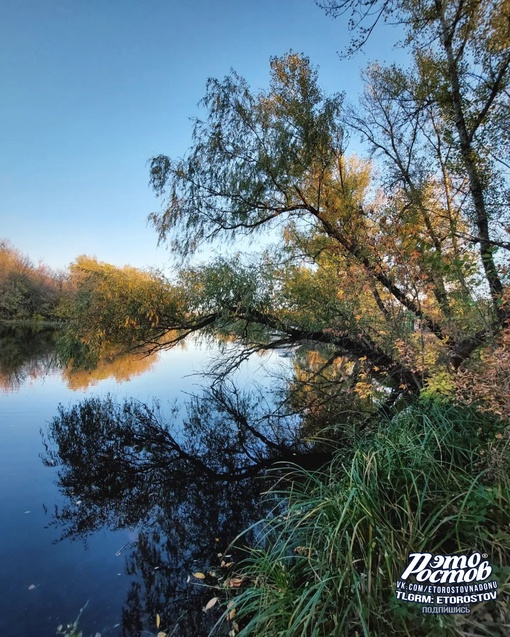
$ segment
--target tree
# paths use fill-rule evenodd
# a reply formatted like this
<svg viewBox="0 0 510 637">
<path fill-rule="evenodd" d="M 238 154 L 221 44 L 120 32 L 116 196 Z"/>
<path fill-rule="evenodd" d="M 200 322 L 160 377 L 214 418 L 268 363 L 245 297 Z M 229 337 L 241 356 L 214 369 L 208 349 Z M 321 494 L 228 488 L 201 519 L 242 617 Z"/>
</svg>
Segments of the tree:
<svg viewBox="0 0 510 637">
<path fill-rule="evenodd" d="M 366 90 L 358 109 L 344 108 L 342 95 L 326 96 L 318 81 L 318 74 L 306 57 L 293 53 L 272 60 L 269 90 L 254 92 L 234 71 L 222 81 L 209 79 L 203 105 L 208 115 L 195 123 L 192 147 L 184 158 L 173 160 L 161 154 L 151 161 L 151 184 L 164 203 L 163 211 L 149 216 L 163 242 L 169 240 L 177 256 L 188 257 L 204 242 L 229 241 L 270 230 L 277 243 L 257 260 L 219 259 L 208 265 L 182 268 L 172 285 L 164 281 L 139 288 L 134 307 L 123 293 L 111 293 L 111 272 L 98 287 L 97 271 L 93 276 L 101 295 L 81 294 L 83 303 L 74 315 L 74 337 L 91 350 L 115 339 L 131 346 L 144 342 L 154 348 L 167 347 L 196 331 L 237 338 L 245 344 L 217 374 L 224 375 L 253 351 L 307 344 L 319 349 L 325 368 L 345 359 L 343 387 L 359 397 L 372 397 L 373 405 L 381 405 L 380 393 L 389 392 L 387 403 L 436 385 L 430 379 L 457 371 L 476 349 L 490 342 L 504 326 L 509 310 L 503 295 L 506 274 L 503 253 L 510 245 L 504 236 L 506 219 L 506 177 L 502 169 L 507 153 L 507 91 L 509 55 L 505 43 L 505 5 L 465 3 L 374 3 L 370 7 L 398 17 L 410 29 L 411 72 L 374 65 L 365 74 Z M 345 154 L 349 130 L 361 131 L 382 164 Z M 354 2 L 327 5 L 332 13 L 359 6 Z M 318 390 L 316 371 L 307 385 Z M 421 45 L 427 37 L 432 44 L 427 50 Z"/>
<path fill-rule="evenodd" d="M 341 96 L 325 97 L 308 59 L 293 53 L 272 61 L 270 90 L 255 93 L 234 73 L 221 82 L 210 79 L 204 103 L 208 118 L 195 124 L 193 147 L 185 158 L 175 161 L 160 155 L 151 161 L 151 183 L 165 202 L 163 213 L 150 215 L 162 241 L 171 238 L 173 249 L 188 255 L 202 242 L 254 234 L 266 228 L 280 228 L 282 240 L 255 265 L 240 267 L 237 259 L 183 272 L 181 280 L 198 300 L 194 307 L 195 316 L 209 317 L 211 324 L 236 325 L 252 349 L 280 347 L 295 343 L 314 343 L 328 351 L 327 362 L 346 356 L 356 363 L 350 375 L 351 389 L 363 382 L 366 392 L 382 383 L 397 393 L 419 391 L 439 369 L 454 370 L 504 324 L 508 311 L 502 300 L 503 271 L 494 255 L 496 247 L 509 248 L 503 241 L 489 237 L 489 219 L 498 231 L 505 214 L 488 216 L 487 208 L 501 200 L 496 167 L 489 162 L 495 128 L 502 129 L 503 93 L 507 81 L 505 55 L 492 62 L 481 52 L 472 63 L 487 66 L 492 88 L 485 90 L 488 78 L 464 89 L 460 106 L 470 103 L 468 147 L 449 125 L 458 120 L 457 103 L 445 82 L 469 64 L 458 57 L 475 46 L 481 27 L 467 21 L 455 53 L 459 60 L 455 70 L 421 54 L 415 45 L 417 80 L 408 80 L 400 69 L 373 67 L 366 73 L 367 89 L 361 110 L 343 113 Z M 376 182 L 370 163 L 344 154 L 345 131 L 349 126 L 363 132 L 373 147 L 387 158 L 382 177 Z M 490 291 L 490 305 L 482 300 L 485 284 Z M 488 50 L 496 47 L 493 36 L 486 36 Z M 455 29 L 468 20 L 462 14 Z"/>
<path fill-rule="evenodd" d="M 384 151 L 412 195 L 415 186 L 410 179 L 417 167 L 423 173 L 424 165 L 419 161 L 420 141 L 430 145 L 443 174 L 449 169 L 448 182 L 443 186 L 465 195 L 474 232 L 469 241 L 478 244 L 481 261 L 495 311 L 500 323 L 507 316 L 501 304 L 503 284 L 495 257 L 495 248 L 509 249 L 510 243 L 499 238 L 501 226 L 508 221 L 508 192 L 505 188 L 500 168 L 509 169 L 509 115 L 508 90 L 510 79 L 510 4 L 505 1 L 434 0 L 421 2 L 410 0 L 371 0 L 363 3 L 356 0 L 327 0 L 320 5 L 333 16 L 351 11 L 350 27 L 357 32 L 351 51 L 363 45 L 381 18 L 398 21 L 406 27 L 406 44 L 410 50 L 413 62 L 407 73 L 408 81 L 400 69 L 386 69 L 382 75 L 372 72 L 370 86 L 378 74 L 383 83 L 375 81 L 380 116 L 388 115 L 388 104 L 399 112 L 396 125 L 385 118 L 386 126 L 379 121 L 377 128 L 390 143 L 386 148 L 370 133 L 367 120 L 357 123 L 374 146 Z M 411 120 L 404 125 L 401 118 L 408 116 Z"/>
</svg>

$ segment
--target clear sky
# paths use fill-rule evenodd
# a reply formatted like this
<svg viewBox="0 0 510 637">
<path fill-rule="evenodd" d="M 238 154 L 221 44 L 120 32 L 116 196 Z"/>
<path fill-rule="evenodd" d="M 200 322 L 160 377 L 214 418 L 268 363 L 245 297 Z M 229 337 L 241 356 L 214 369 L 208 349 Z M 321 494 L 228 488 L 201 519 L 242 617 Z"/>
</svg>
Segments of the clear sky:
<svg viewBox="0 0 510 637">
<path fill-rule="evenodd" d="M 2 0 L 0 7 L 0 238 L 6 238 L 35 261 L 42 260 L 54 268 L 65 267 L 81 253 L 118 265 L 165 266 L 171 258 L 165 247 L 156 248 L 156 232 L 146 224 L 147 214 L 161 206 L 148 186 L 148 159 L 161 153 L 174 157 L 182 155 L 189 145 L 193 116 L 201 115 L 197 105 L 204 93 L 207 77 L 224 77 L 232 67 L 258 89 L 267 87 L 269 57 L 292 50 L 305 53 L 319 69 L 321 83 L 328 92 L 345 91 L 352 100 L 360 91 L 359 71 L 368 61 L 393 59 L 396 55 L 391 46 L 396 34 L 386 26 L 354 60 L 340 60 L 337 54 L 349 39 L 344 22 L 330 18 L 310 0 Z"/>
</svg>

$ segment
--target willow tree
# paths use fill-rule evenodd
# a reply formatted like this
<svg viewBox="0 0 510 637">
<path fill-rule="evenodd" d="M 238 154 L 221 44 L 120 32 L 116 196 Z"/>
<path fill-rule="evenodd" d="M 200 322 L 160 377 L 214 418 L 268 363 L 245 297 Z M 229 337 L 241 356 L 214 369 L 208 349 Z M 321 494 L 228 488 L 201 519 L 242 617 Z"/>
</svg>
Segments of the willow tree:
<svg viewBox="0 0 510 637">
<path fill-rule="evenodd" d="M 308 377 L 315 380 L 331 367 L 343 370 L 339 374 L 357 396 L 376 395 L 381 386 L 392 389 L 393 398 L 403 392 L 415 392 L 460 366 L 468 356 L 503 326 L 505 316 L 503 276 L 494 249 L 507 244 L 489 235 L 490 223 L 501 224 L 504 215 L 489 215 L 489 207 L 502 199 L 495 185 L 499 176 L 489 157 L 495 150 L 486 137 L 500 124 L 500 89 L 506 81 L 506 65 L 502 61 L 497 86 L 487 94 L 485 105 L 469 117 L 469 147 L 463 147 L 462 136 L 450 125 L 458 120 L 453 99 L 433 61 L 415 50 L 416 80 L 395 67 L 384 69 L 374 65 L 366 74 L 367 89 L 359 109 L 344 108 L 342 95 L 326 96 L 319 86 L 317 72 L 306 57 L 292 53 L 271 60 L 271 81 L 267 91 L 254 91 L 234 72 L 222 81 L 209 80 L 203 104 L 208 116 L 196 122 L 191 150 L 177 161 L 162 155 L 152 158 L 151 183 L 164 202 L 163 211 L 150 215 L 162 241 L 168 240 L 176 252 L 187 257 L 204 242 L 235 242 L 239 236 L 253 236 L 269 229 L 276 243 L 256 261 L 243 265 L 238 258 L 184 271 L 180 282 L 189 292 L 191 316 L 241 336 L 248 351 L 300 344 L 319 349 L 322 363 L 310 367 Z M 371 162 L 346 154 L 346 130 L 362 130 L 371 145 L 385 157 L 376 180 Z M 466 30 L 464 48 L 479 31 Z M 475 109 L 472 96 L 463 98 Z"/>
</svg>

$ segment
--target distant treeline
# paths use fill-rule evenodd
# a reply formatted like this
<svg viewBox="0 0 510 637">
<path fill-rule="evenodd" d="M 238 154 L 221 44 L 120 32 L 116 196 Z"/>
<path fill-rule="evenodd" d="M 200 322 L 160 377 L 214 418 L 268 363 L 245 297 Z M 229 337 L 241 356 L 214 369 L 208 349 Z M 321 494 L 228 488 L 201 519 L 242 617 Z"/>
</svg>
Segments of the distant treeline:
<svg viewBox="0 0 510 637">
<path fill-rule="evenodd" d="M 34 265 L 30 259 L 19 251 L 7 240 L 0 240 L 0 321 L 5 322 L 32 321 L 54 321 L 58 319 L 58 307 L 65 292 L 68 276 L 66 272 L 57 272 L 52 270 L 44 264 Z"/>
</svg>

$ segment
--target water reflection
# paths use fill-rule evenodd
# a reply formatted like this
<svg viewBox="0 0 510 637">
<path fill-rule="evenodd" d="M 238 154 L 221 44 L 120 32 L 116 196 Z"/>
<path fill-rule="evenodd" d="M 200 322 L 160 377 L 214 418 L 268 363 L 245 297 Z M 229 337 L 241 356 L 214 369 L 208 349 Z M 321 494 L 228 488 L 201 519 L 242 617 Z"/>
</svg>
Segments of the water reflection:
<svg viewBox="0 0 510 637">
<path fill-rule="evenodd" d="M 91 370 L 74 370 L 70 366 L 62 370 L 62 377 L 67 384 L 68 388 L 74 391 L 88 388 L 107 378 L 113 378 L 118 382 L 126 382 L 135 377 L 150 371 L 159 360 L 159 354 L 155 353 L 150 355 L 140 354 L 124 354 L 109 358 L 99 361 L 95 369 Z"/>
<path fill-rule="evenodd" d="M 122 612 L 122 635 L 137 637 L 154 628 L 155 616 L 160 615 L 162 629 L 171 634 L 186 637 L 207 635 L 220 616 L 218 607 L 206 613 L 201 609 L 217 593 L 209 587 L 218 585 L 228 574 L 219 557 L 238 534 L 263 514 L 258 494 L 268 485 L 254 475 L 276 458 L 299 448 L 281 422 L 270 422 L 262 429 L 260 400 L 223 386 L 192 400 L 178 433 L 173 433 L 177 416 L 175 412 L 173 429 L 162 421 L 157 409 L 131 400 L 118 405 L 110 398 L 85 400 L 71 408 L 62 408 L 50 425 L 45 438 L 45 463 L 58 468 L 58 487 L 66 497 L 66 504 L 54 512 L 53 524 L 60 528 L 62 538 L 82 539 L 101 528 L 131 530 L 131 541 L 119 550 L 126 555 L 126 572 L 134 578 Z M 203 582 L 192 577 L 197 570 L 207 575 Z M 226 624 L 215 634 L 226 635 L 232 629 Z"/>
<path fill-rule="evenodd" d="M 122 612 L 123 635 L 138 636 L 142 629 L 152 625 L 156 612 L 160 614 L 163 627 L 171 633 L 189 637 L 207 635 L 219 618 L 219 607 L 205 614 L 202 609 L 217 592 L 207 586 L 221 585 L 227 575 L 227 569 L 221 567 L 221 559 L 216 556 L 224 553 L 229 543 L 262 513 L 258 500 L 260 484 L 248 480 L 235 484 L 211 483 L 202 477 L 186 485 L 186 492 L 179 497 L 170 489 L 160 495 L 170 499 L 163 507 L 156 506 L 150 522 L 144 524 L 133 551 L 127 559 L 126 567 L 127 573 L 136 576 Z M 193 577 L 193 573 L 199 571 L 207 575 L 203 582 Z M 228 634 L 230 628 L 226 625 L 215 634 Z"/>
<path fill-rule="evenodd" d="M 214 587 L 230 576 L 217 554 L 224 554 L 231 541 L 254 521 L 265 516 L 258 494 L 269 485 L 258 476 L 277 461 L 296 461 L 300 454 L 308 453 L 311 446 L 300 441 L 299 431 L 304 416 L 293 408 L 290 413 L 275 406 L 275 382 L 265 396 L 263 389 L 255 394 L 245 393 L 226 381 L 191 399 L 186 409 L 162 416 L 155 405 L 148 407 L 134 400 L 118 404 L 110 399 L 89 398 L 69 408 L 61 408 L 44 433 L 46 443 L 45 462 L 57 472 L 57 486 L 62 495 L 48 501 L 48 514 L 61 539 L 74 540 L 96 542 L 99 530 L 122 530 L 127 536 L 116 549 L 130 579 L 121 615 L 109 608 L 114 591 L 105 590 L 89 606 L 81 619 L 86 635 L 106 631 L 94 619 L 94 629 L 86 629 L 89 614 L 109 612 L 106 633 L 134 637 L 156 633 L 155 618 L 161 616 L 160 630 L 176 637 L 206 636 L 221 612 L 217 606 L 205 614 L 202 609 L 216 593 Z M 28 378 L 36 378 L 58 369 L 51 333 L 29 335 L 25 332 L 8 334 L 0 353 L 1 386 L 13 390 Z M 112 377 L 121 382 L 150 369 L 158 357 L 123 357 L 103 361 L 95 371 L 71 373 L 68 369 L 58 371 L 70 390 L 84 389 L 104 378 Z M 80 606 L 87 602 L 90 581 L 79 587 Z M 207 575 L 203 582 L 191 576 L 197 570 Z M 222 625 L 216 634 L 226 635 L 233 627 Z M 112 628 L 114 615 L 122 621 L 119 629 Z M 159 394 L 168 396 L 168 378 Z M 83 556 L 72 552 L 79 565 Z M 178 359 L 179 370 L 183 372 L 183 359 Z M 53 510 L 54 501 L 64 502 Z"/>
<path fill-rule="evenodd" d="M 0 388 L 5 391 L 17 391 L 26 380 L 34 380 L 58 369 L 58 365 L 55 354 L 54 330 L 21 330 L 2 328 L 0 332 Z"/>
<path fill-rule="evenodd" d="M 159 353 L 122 354 L 105 358 L 92 370 L 76 370 L 70 366 L 63 368 L 59 363 L 55 348 L 55 330 L 13 329 L 4 328 L 0 333 L 0 388 L 7 392 L 16 391 L 28 380 L 35 380 L 55 372 L 60 372 L 62 378 L 70 390 L 79 391 L 95 385 L 108 378 L 112 378 L 119 382 L 126 382 L 151 370 L 159 360 Z"/>
</svg>

